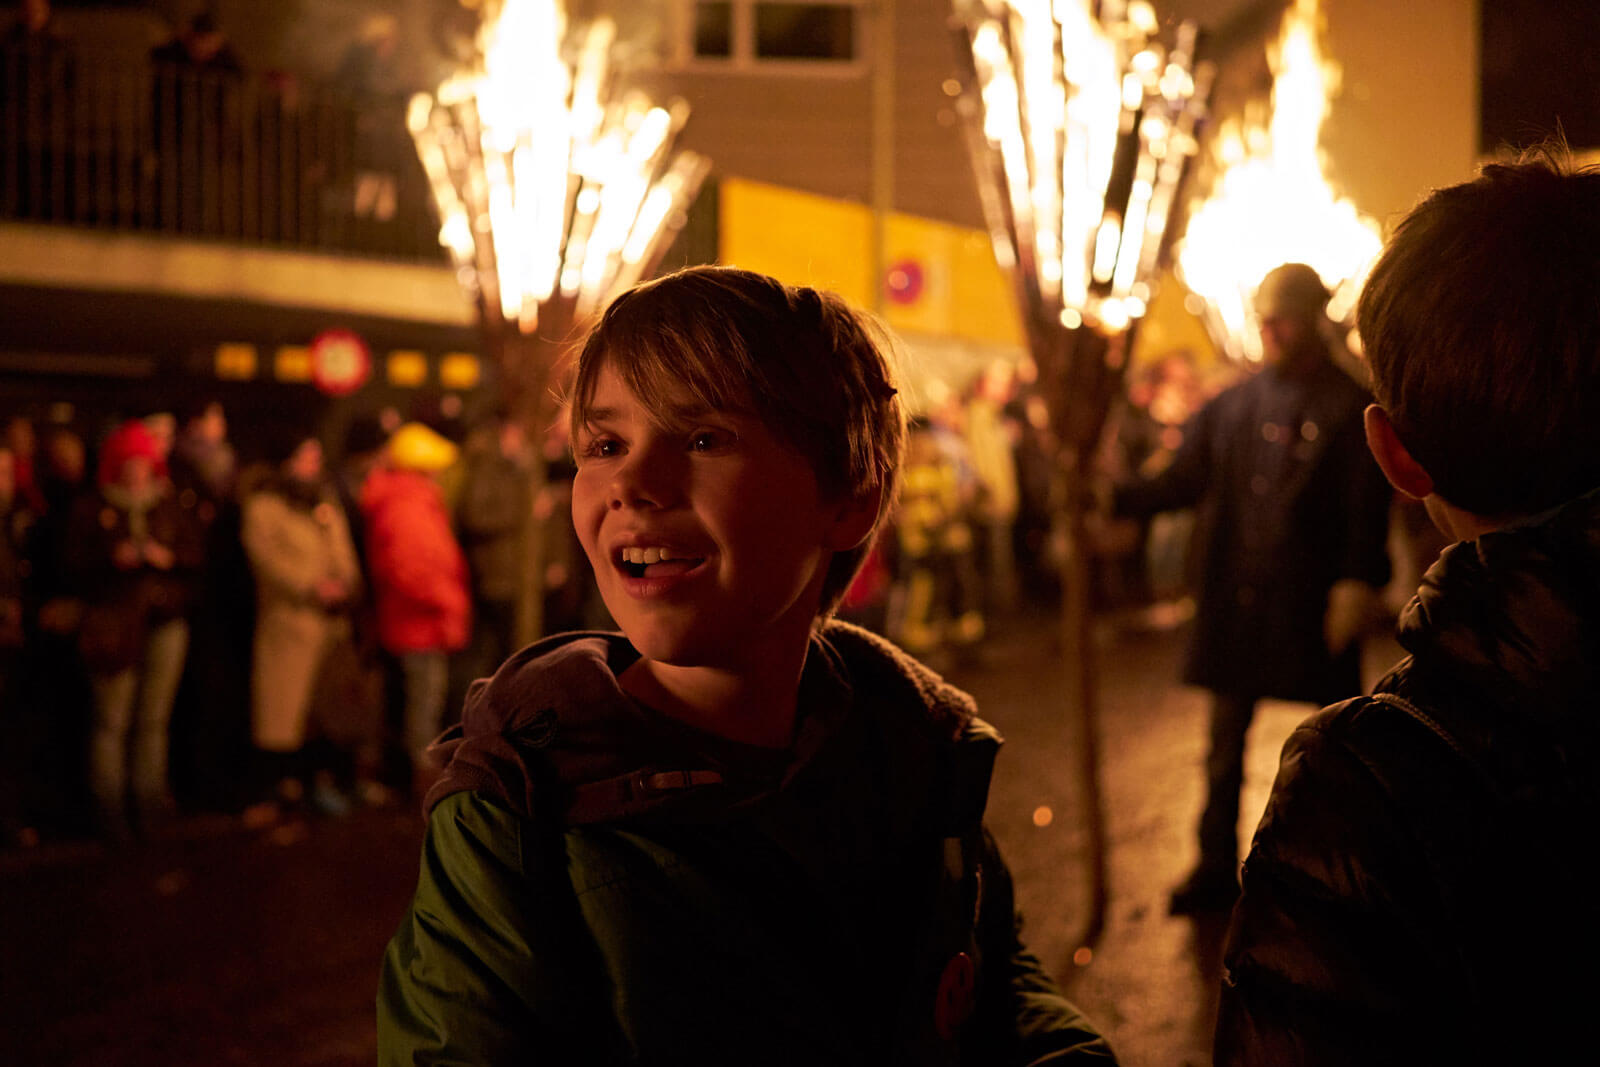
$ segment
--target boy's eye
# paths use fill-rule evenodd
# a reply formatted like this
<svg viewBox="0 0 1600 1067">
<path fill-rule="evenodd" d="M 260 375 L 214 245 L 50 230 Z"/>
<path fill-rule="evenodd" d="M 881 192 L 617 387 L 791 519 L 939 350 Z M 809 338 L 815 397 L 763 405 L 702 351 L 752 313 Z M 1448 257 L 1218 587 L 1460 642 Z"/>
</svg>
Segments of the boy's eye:
<svg viewBox="0 0 1600 1067">
<path fill-rule="evenodd" d="M 603 458 L 617 455 L 620 451 L 620 443 L 614 438 L 603 436 L 590 437 L 583 449 L 582 455 L 587 458 Z"/>
<path fill-rule="evenodd" d="M 694 432 L 690 437 L 689 447 L 691 451 L 710 451 L 723 446 L 728 442 L 730 435 L 718 430 L 700 430 Z"/>
</svg>

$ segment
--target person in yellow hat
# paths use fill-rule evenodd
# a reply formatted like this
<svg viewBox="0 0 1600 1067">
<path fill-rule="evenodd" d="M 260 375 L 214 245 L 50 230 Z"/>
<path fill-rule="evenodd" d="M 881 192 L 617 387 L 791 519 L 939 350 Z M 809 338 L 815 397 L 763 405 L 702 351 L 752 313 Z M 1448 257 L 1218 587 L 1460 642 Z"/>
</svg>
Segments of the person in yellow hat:
<svg viewBox="0 0 1600 1067">
<path fill-rule="evenodd" d="M 400 662 L 403 682 L 403 742 L 412 762 L 414 785 L 426 785 L 434 773 L 425 751 L 440 727 L 446 697 L 448 654 L 465 647 L 470 633 L 471 613 L 467 565 L 452 527 L 437 475 L 455 464 L 458 448 L 422 423 L 410 422 L 396 429 L 363 485 L 360 496 L 379 643 Z"/>
</svg>

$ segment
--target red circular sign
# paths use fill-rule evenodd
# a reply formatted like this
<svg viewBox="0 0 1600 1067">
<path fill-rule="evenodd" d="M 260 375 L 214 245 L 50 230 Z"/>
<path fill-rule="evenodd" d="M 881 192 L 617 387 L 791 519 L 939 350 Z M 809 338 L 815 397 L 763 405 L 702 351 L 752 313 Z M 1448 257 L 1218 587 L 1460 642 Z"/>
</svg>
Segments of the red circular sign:
<svg viewBox="0 0 1600 1067">
<path fill-rule="evenodd" d="M 352 331 L 345 329 L 331 329 L 319 333 L 310 344 L 311 379 L 317 388 L 326 394 L 334 396 L 346 395 L 360 388 L 370 377 L 372 366 L 370 350 L 362 338 Z"/>
<path fill-rule="evenodd" d="M 890 299 L 899 304 L 909 304 L 914 302 L 921 296 L 924 289 L 925 281 L 923 268 L 916 260 L 907 259 L 897 262 L 888 268 L 885 280 L 885 288 Z"/>
</svg>

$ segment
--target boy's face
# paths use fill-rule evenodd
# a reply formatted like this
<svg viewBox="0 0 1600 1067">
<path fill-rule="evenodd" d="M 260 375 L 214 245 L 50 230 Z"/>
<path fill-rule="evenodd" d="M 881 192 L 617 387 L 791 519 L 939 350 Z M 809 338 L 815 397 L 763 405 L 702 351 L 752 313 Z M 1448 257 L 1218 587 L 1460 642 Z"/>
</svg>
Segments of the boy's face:
<svg viewBox="0 0 1600 1067">
<path fill-rule="evenodd" d="M 587 422 L 573 443 L 578 466 L 573 486 L 572 513 L 578 536 L 593 567 L 604 601 L 622 630 L 645 658 L 678 666 L 738 669 L 790 641 L 805 641 L 814 618 L 828 565 L 839 538 L 839 508 L 826 505 L 807 459 L 783 445 L 752 415 L 696 408 L 687 391 L 676 391 L 646 406 L 608 365 L 598 375 Z"/>
</svg>

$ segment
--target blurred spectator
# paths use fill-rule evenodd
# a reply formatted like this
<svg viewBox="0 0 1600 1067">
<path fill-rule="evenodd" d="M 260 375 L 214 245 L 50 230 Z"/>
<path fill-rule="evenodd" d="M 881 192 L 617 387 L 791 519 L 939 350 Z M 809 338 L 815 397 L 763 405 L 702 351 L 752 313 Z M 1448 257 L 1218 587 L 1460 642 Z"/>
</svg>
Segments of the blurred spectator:
<svg viewBox="0 0 1600 1067">
<path fill-rule="evenodd" d="M 1167 624 L 1192 612 L 1193 602 L 1188 597 L 1187 556 L 1194 529 L 1194 509 L 1180 508 L 1094 526 L 1095 551 L 1101 556 L 1095 575 L 1100 602 L 1111 608 L 1145 607 L 1153 601 L 1162 602 L 1161 610 L 1144 612 L 1145 620 L 1162 620 Z M 1189 354 L 1186 350 L 1140 366 L 1133 372 L 1125 395 L 1114 405 L 1104 446 L 1097 457 L 1097 467 L 1103 476 L 1116 483 L 1155 479 L 1171 465 L 1184 439 L 1185 425 L 1205 401 Z"/>
<path fill-rule="evenodd" d="M 530 490 L 534 457 L 523 422 L 508 412 L 499 412 L 485 431 L 469 439 L 461 495 L 455 514 L 472 581 L 474 615 L 473 636 L 462 674 L 469 679 L 490 674 L 517 647 L 515 638 L 517 605 L 529 552 L 527 537 L 532 509 Z"/>
<path fill-rule="evenodd" d="M 170 40 L 150 51 L 150 61 L 154 64 L 165 64 L 194 73 L 239 74 L 243 72 L 243 64 L 214 12 L 204 11 L 192 17 L 185 27 Z"/>
<path fill-rule="evenodd" d="M 190 411 L 170 451 L 169 462 L 171 477 L 179 492 L 190 491 L 196 495 L 202 517 L 209 522 L 214 520 L 234 494 L 237 466 L 235 450 L 228 439 L 228 424 L 224 407 L 218 400 L 205 400 Z"/>
<path fill-rule="evenodd" d="M 355 40 L 346 48 L 332 81 L 333 90 L 352 108 L 355 118 L 354 173 L 351 179 L 351 207 L 356 218 L 387 222 L 395 217 L 398 198 L 397 168 L 401 160 L 400 149 L 411 150 L 404 136 L 406 104 L 410 94 L 397 71 L 395 60 L 400 37 L 398 18 L 389 12 L 371 13 L 363 20 Z"/>
<path fill-rule="evenodd" d="M 238 770 L 250 763 L 250 668 L 255 616 L 255 588 L 250 566 L 242 546 L 240 511 L 236 497 L 237 463 L 223 406 L 214 399 L 190 405 L 170 455 L 171 477 L 181 503 L 194 508 L 205 537 L 204 575 L 192 610 L 190 652 L 173 715 L 173 778 L 180 802 L 190 807 L 234 811 L 247 799 L 247 782 Z"/>
<path fill-rule="evenodd" d="M 415 392 L 407 406 L 408 415 L 395 423 L 393 430 L 397 432 L 402 422 L 420 424 L 456 447 L 454 460 L 445 468 L 431 474 L 441 489 L 447 509 L 453 514 L 458 506 L 465 472 L 465 459 L 462 448 L 468 436 L 468 427 L 465 415 L 465 406 L 460 394 L 423 389 Z"/>
<path fill-rule="evenodd" d="M 401 662 L 403 698 L 403 743 L 412 762 L 414 791 L 422 791 L 438 773 L 425 752 L 440 729 L 448 685 L 448 654 L 466 647 L 471 627 L 470 587 L 465 559 L 451 527 L 449 513 L 435 475 L 455 465 L 459 450 L 452 443 L 420 423 L 411 422 L 397 429 L 363 485 L 361 499 L 379 638 L 383 648 Z"/>
<path fill-rule="evenodd" d="M 160 465 L 170 473 L 170 467 L 172 451 L 177 439 L 178 430 L 176 417 L 171 411 L 157 410 L 145 415 L 142 420 L 155 442 L 160 459 Z"/>
<path fill-rule="evenodd" d="M 893 629 L 895 638 L 912 654 L 925 657 L 948 648 L 969 649 L 982 639 L 984 628 L 981 581 L 976 564 L 971 515 L 976 483 L 965 463 L 964 445 L 959 434 L 936 419 L 915 419 L 910 426 L 900 499 L 894 521 L 900 565 Z"/>
<path fill-rule="evenodd" d="M 1060 559 L 1053 553 L 1052 533 L 1056 518 L 1056 442 L 1050 429 L 1048 409 L 1044 398 L 1030 389 L 1016 396 L 1012 403 L 1013 425 L 1017 427 L 1018 439 L 1015 454 L 1018 474 L 1019 502 L 1018 518 L 1014 526 L 1014 557 L 1017 562 L 1021 589 L 1038 601 L 1049 601 L 1059 592 Z"/>
<path fill-rule="evenodd" d="M 360 574 L 352 538 L 336 494 L 325 475 L 323 449 L 313 430 L 272 426 L 265 452 L 271 467 L 249 486 L 242 503 L 241 539 L 255 577 L 257 606 L 252 677 L 252 733 L 277 800 L 293 804 L 307 794 L 318 811 L 338 815 L 349 808 L 338 788 L 340 765 L 326 740 L 359 746 L 361 735 L 376 735 L 380 705 L 339 709 L 346 718 L 332 739 L 312 736 L 310 719 L 319 672 L 336 646 L 352 642 L 351 615 L 361 591 Z"/>
<path fill-rule="evenodd" d="M 65 548 L 77 501 L 86 491 L 86 454 L 82 438 L 70 426 L 60 425 L 47 431 L 38 486 L 47 506 L 33 527 L 29 547 L 32 623 L 18 701 L 31 715 L 32 739 L 18 743 L 26 751 L 27 789 L 32 799 L 28 805 L 37 829 L 79 830 L 87 812 L 83 754 L 87 749 L 94 702 L 78 647 L 78 630 L 83 610 L 65 567 Z"/>
<path fill-rule="evenodd" d="M 0 729 L 4 730 L 9 741 L 0 755 L 0 845 L 8 844 L 22 834 L 27 824 L 23 809 L 23 783 L 27 772 L 25 758 L 32 753 L 17 743 L 19 713 L 14 691 L 24 643 L 24 584 L 27 573 L 24 536 L 31 518 L 15 493 L 15 458 L 9 449 L 0 444 Z"/>
<path fill-rule="evenodd" d="M 185 617 L 202 559 L 199 525 L 193 511 L 182 509 L 169 482 L 155 473 L 160 449 L 143 422 L 129 420 L 117 428 L 103 444 L 96 492 L 79 499 L 69 526 L 65 564 L 73 586 L 85 604 L 78 645 L 90 675 L 94 698 L 94 723 L 90 746 L 90 782 L 103 831 L 113 840 L 127 840 L 135 826 L 147 832 L 157 827 L 172 811 L 168 774 L 169 721 L 186 654 L 189 633 Z M 128 818 L 131 785 L 134 819 Z"/>
<path fill-rule="evenodd" d="M 1115 512 L 1135 517 L 1178 508 L 1198 507 L 1204 563 L 1184 681 L 1211 690 L 1206 802 L 1198 830 L 1200 860 L 1169 901 L 1173 913 L 1227 912 L 1239 892 L 1237 827 L 1247 732 L 1259 700 L 1269 698 L 1325 704 L 1360 688 L 1360 635 L 1389 571 L 1385 547 L 1391 492 L 1365 446 L 1361 415 L 1371 397 L 1337 365 L 1323 331 L 1328 293 L 1312 267 L 1288 263 L 1267 273 L 1254 299 L 1266 358 L 1262 370 L 1217 396 L 1193 417 L 1169 466 L 1154 478 L 1129 482 L 1115 492 Z"/>
<path fill-rule="evenodd" d="M 213 13 L 201 12 L 169 42 L 152 50 L 149 57 L 153 71 L 151 109 L 153 155 L 146 170 L 159 185 L 155 195 L 163 222 L 183 232 L 213 232 L 221 226 L 216 195 L 208 193 L 215 179 L 211 172 L 236 153 L 242 137 L 235 101 L 243 65 Z"/>
<path fill-rule="evenodd" d="M 0 708 L 5 707 L 11 672 L 24 641 L 24 586 L 29 573 L 26 552 L 28 530 L 35 516 L 16 493 L 15 456 L 8 448 L 0 445 Z"/>
<path fill-rule="evenodd" d="M 842 597 L 836 613 L 839 618 L 887 636 L 890 624 L 889 616 L 896 552 L 894 543 L 896 535 L 892 525 L 887 523 L 863 561 L 861 567 Z"/>
<path fill-rule="evenodd" d="M 994 611 L 1010 611 L 1016 601 L 1016 572 L 1012 537 L 1020 503 L 1015 447 L 1020 434 L 1006 411 L 1015 384 L 1010 363 L 996 359 L 975 379 L 964 411 L 963 430 L 980 490 L 975 505 L 975 519 L 982 529 L 984 573 L 987 605 Z"/>
<path fill-rule="evenodd" d="M 48 0 L 21 0 L 17 15 L 0 41 L 0 100 L 5 102 L 8 122 L 14 122 L 20 150 L 6 158 L 6 173 L 0 180 L 0 190 L 10 185 L 16 199 L 11 203 L 0 203 L 0 211 L 21 218 L 53 219 L 65 215 L 70 183 L 67 170 L 71 157 L 63 136 L 71 127 L 70 106 L 77 74 L 69 41 L 58 27 Z"/>
<path fill-rule="evenodd" d="M 572 487 L 576 471 L 569 445 L 566 424 L 562 419 L 547 428 L 542 440 L 542 461 L 545 467 L 544 484 L 533 504 L 533 516 L 543 540 L 544 579 L 543 628 L 542 636 L 563 631 L 596 627 L 595 608 L 603 618 L 598 628 L 611 628 L 613 624 L 600 599 L 591 568 L 570 518 Z"/>
<path fill-rule="evenodd" d="M 13 470 L 14 492 L 33 514 L 41 514 L 45 509 L 45 502 L 36 481 L 35 468 L 37 438 L 32 421 L 25 416 L 17 415 L 7 421 L 4 438 L 0 443 L 9 450 L 13 458 Z"/>
<path fill-rule="evenodd" d="M 19 48 L 45 43 L 54 44 L 64 42 L 64 37 L 55 21 L 51 3 L 47 0 L 20 0 L 16 16 L 8 28 L 2 43 L 7 48 Z"/>
</svg>

